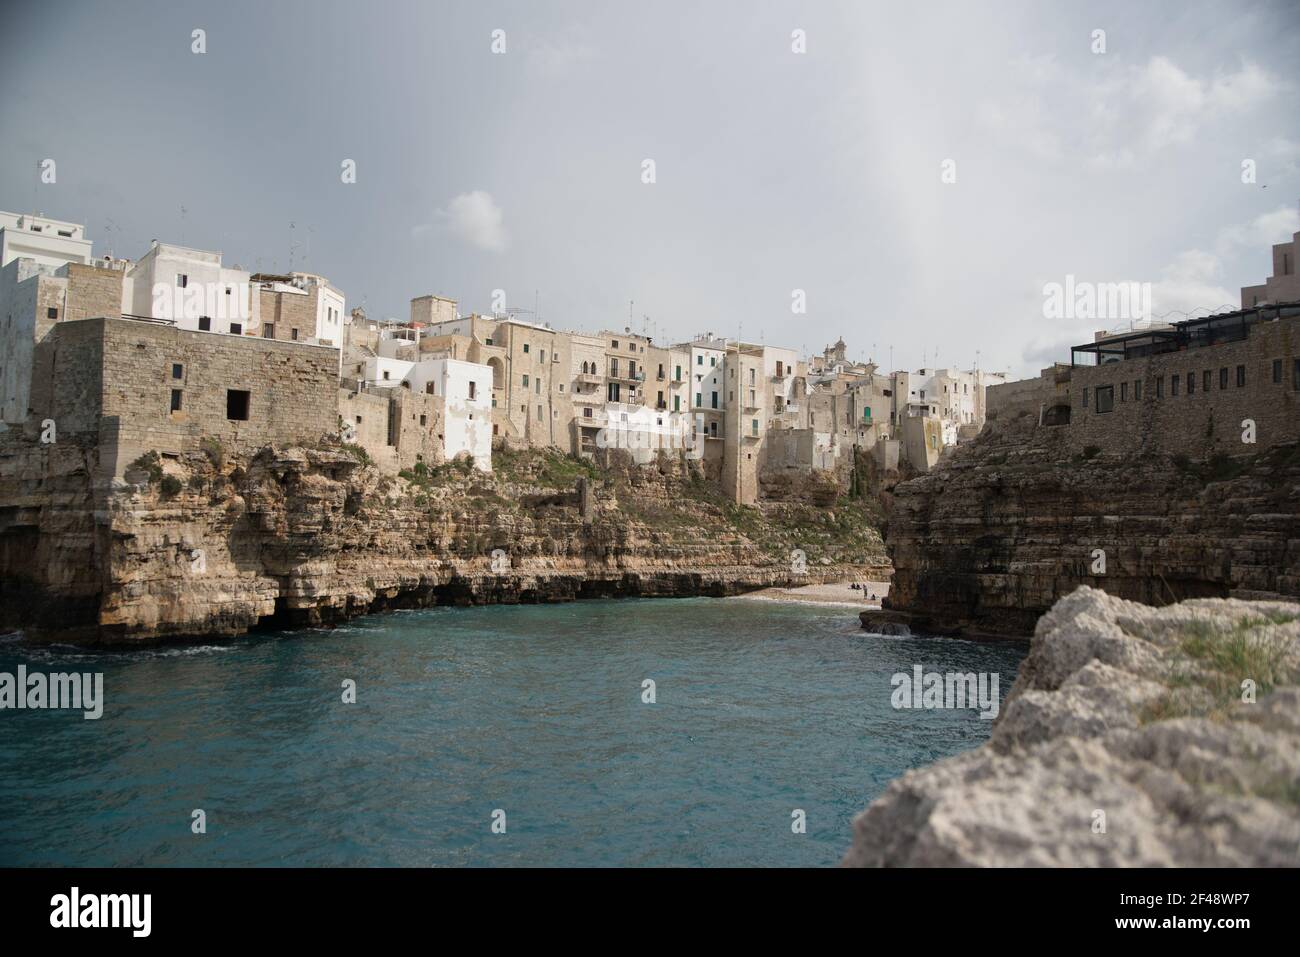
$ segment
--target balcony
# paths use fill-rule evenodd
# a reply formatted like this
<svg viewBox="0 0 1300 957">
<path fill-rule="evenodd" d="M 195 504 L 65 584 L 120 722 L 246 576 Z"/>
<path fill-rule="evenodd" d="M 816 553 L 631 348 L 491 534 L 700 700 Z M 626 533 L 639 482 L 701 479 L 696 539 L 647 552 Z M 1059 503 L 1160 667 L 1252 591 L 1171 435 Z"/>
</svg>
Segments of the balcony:
<svg viewBox="0 0 1300 957">
<path fill-rule="evenodd" d="M 608 377 L 611 380 L 623 382 L 644 382 L 646 377 L 644 372 L 638 371 L 634 373 L 630 372 L 611 372 Z"/>
<path fill-rule="evenodd" d="M 579 384 L 586 385 L 598 386 L 602 383 L 603 379 L 601 375 L 594 373 L 578 373 L 574 375 L 574 381 Z"/>
<path fill-rule="evenodd" d="M 583 393 L 575 392 L 571 394 L 571 402 L 582 405 L 603 405 L 605 400 L 603 395 L 598 392 Z"/>
</svg>

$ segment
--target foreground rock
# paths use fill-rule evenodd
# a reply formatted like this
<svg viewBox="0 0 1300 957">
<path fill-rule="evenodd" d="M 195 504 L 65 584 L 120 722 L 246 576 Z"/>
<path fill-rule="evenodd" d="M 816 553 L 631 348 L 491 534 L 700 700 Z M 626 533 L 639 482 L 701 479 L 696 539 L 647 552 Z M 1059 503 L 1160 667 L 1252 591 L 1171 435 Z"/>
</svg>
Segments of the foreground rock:
<svg viewBox="0 0 1300 957">
<path fill-rule="evenodd" d="M 1115 598 L 1084 586 L 1057 604 L 1039 621 L 1031 647 L 988 742 L 971 752 L 905 774 L 855 820 L 853 843 L 843 863 L 853 866 L 1300 866 L 1300 604 L 1202 599 L 1158 609 Z M 1242 681 L 1255 682 L 1256 703 L 1243 702 Z"/>
</svg>

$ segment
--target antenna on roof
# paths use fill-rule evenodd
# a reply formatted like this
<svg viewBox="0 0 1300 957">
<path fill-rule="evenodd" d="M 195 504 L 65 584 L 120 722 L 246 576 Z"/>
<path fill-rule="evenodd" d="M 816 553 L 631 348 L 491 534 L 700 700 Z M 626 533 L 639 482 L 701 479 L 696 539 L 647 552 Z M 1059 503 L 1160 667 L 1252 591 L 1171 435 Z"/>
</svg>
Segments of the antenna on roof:
<svg viewBox="0 0 1300 957">
<path fill-rule="evenodd" d="M 181 245 L 185 245 L 185 219 L 187 211 L 185 207 L 181 204 L 180 209 L 181 229 L 180 227 L 181 239 Z"/>
</svg>

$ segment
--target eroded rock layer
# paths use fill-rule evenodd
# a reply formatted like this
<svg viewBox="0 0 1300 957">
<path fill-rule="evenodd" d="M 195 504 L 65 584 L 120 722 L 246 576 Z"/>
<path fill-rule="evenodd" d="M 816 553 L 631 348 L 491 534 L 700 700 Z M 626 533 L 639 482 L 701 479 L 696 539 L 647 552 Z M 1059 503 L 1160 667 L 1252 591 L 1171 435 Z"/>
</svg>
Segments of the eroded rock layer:
<svg viewBox="0 0 1300 957">
<path fill-rule="evenodd" d="M 764 587 L 889 573 L 867 503 L 845 499 L 833 506 L 793 497 L 750 509 L 730 505 L 686 461 L 665 459 L 659 466 L 608 472 L 548 452 L 502 453 L 491 477 L 454 464 L 389 479 L 367 466 L 354 448 L 265 448 L 253 456 L 227 457 L 216 447 L 174 459 L 144 456 L 117 482 L 98 477 L 97 450 L 63 443 L 42 447 L 0 435 L 0 626 L 25 629 L 32 637 L 83 642 L 122 643 L 169 638 L 237 635 L 259 625 L 325 625 L 367 611 L 441 603 L 540 602 L 592 597 L 726 595 Z"/>
<path fill-rule="evenodd" d="M 885 610 L 899 612 L 921 628 L 945 632 L 1030 635 L 1038 618 L 1059 599 L 1083 583 L 1125 598 L 1158 605 L 1193 597 L 1300 598 L 1300 447 L 1293 443 L 1257 452 L 1244 445 L 1242 455 L 1195 461 L 1174 454 L 1122 455 L 1091 447 L 1082 454 L 1067 452 L 1059 430 L 1037 426 L 1036 417 L 1024 411 L 1003 421 L 992 421 L 977 440 L 959 448 L 934 471 L 893 487 L 886 523 L 886 540 L 895 571 Z"/>
</svg>

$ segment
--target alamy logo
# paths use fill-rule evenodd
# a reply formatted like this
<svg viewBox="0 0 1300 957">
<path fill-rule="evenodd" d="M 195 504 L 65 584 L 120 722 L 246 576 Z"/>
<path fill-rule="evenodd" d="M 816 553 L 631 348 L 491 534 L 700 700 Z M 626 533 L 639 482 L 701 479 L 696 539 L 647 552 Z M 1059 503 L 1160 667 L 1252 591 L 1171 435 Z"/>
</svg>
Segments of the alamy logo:
<svg viewBox="0 0 1300 957">
<path fill-rule="evenodd" d="M 130 928 L 136 938 L 149 937 L 151 930 L 151 894 L 81 894 L 78 887 L 73 886 L 69 894 L 58 894 L 51 898 L 50 925 L 55 928 Z"/>
<path fill-rule="evenodd" d="M 1069 273 L 1064 284 L 1052 282 L 1043 285 L 1043 316 L 1048 319 L 1083 319 L 1145 321 L 1151 318 L 1151 284 L 1134 282 L 1100 283 L 1078 281 Z"/>
<path fill-rule="evenodd" d="M 250 317 L 250 283 L 190 282 L 183 286 L 159 282 L 152 286 L 153 318 L 169 320 L 189 319 L 194 320 L 204 317 L 227 320 L 247 321 Z"/>
<path fill-rule="evenodd" d="M 891 685 L 894 689 L 891 695 L 891 704 L 896 709 L 978 709 L 980 718 L 986 720 L 995 718 L 999 711 L 999 673 L 953 673 L 925 672 L 921 665 L 915 665 L 911 675 L 900 672 L 892 676 Z"/>
<path fill-rule="evenodd" d="M 0 709 L 75 709 L 84 711 L 83 717 L 88 720 L 98 720 L 103 714 L 103 673 L 58 673 L 28 672 L 26 666 L 19 664 L 16 674 L 0 671 Z"/>
</svg>

